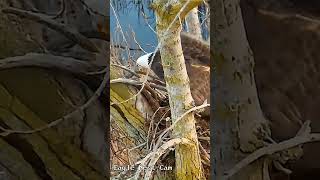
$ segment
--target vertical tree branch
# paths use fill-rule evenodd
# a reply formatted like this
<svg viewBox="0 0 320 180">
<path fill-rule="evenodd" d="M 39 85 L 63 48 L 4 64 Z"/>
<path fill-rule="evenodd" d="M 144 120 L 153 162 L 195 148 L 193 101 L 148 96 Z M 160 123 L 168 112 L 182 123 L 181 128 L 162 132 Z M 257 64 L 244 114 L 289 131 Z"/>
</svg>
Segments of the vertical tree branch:
<svg viewBox="0 0 320 180">
<path fill-rule="evenodd" d="M 184 58 L 181 45 L 180 33 L 181 31 L 181 19 L 183 19 L 190 10 L 199 5 L 203 1 L 193 0 L 168 1 L 162 0 L 156 0 L 152 6 L 156 13 L 158 38 L 161 46 L 160 47 L 161 58 L 163 67 L 165 80 L 169 98 L 171 113 L 173 123 L 183 114 L 194 106 L 194 102 L 191 95 L 189 79 L 187 72 Z M 176 148 L 176 180 L 203 179 L 203 175 L 196 130 L 195 124 L 194 113 L 187 114 L 174 128 L 173 131 L 175 138 L 185 138 L 191 141 L 191 144 L 179 144 Z M 176 16 L 180 17 L 177 20 Z"/>
</svg>

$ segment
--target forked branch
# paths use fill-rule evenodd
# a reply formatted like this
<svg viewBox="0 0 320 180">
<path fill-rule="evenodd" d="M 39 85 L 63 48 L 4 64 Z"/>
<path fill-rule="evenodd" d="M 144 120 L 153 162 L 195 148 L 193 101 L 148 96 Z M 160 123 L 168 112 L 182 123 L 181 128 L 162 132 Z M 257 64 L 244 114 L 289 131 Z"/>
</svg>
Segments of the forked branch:
<svg viewBox="0 0 320 180">
<path fill-rule="evenodd" d="M 255 161 L 260 158 L 267 155 L 271 155 L 275 153 L 283 151 L 303 144 L 308 143 L 319 141 L 320 141 L 320 133 L 312 133 L 308 132 L 310 128 L 309 126 L 304 126 L 310 121 L 306 121 L 296 136 L 288 140 L 278 143 L 272 144 L 266 147 L 259 149 L 253 153 L 248 156 L 244 159 L 238 163 L 230 170 L 225 173 L 225 179 L 229 178 L 238 172 L 243 168 L 247 166 Z"/>
</svg>

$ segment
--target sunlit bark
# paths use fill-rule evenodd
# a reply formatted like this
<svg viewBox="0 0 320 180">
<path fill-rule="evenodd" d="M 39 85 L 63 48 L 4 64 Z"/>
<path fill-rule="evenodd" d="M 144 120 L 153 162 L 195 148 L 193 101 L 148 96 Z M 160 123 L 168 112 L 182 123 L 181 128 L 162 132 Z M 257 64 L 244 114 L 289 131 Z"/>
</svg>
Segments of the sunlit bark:
<svg viewBox="0 0 320 180">
<path fill-rule="evenodd" d="M 189 11 L 199 5 L 203 1 L 191 0 L 188 5 L 186 0 L 174 1 L 156 0 L 152 6 L 156 12 L 157 32 L 159 41 L 161 45 L 160 47 L 161 59 L 163 67 L 167 90 L 168 92 L 170 105 L 172 122 L 175 122 L 175 120 L 188 110 L 194 106 L 194 101 L 191 95 L 189 79 L 187 72 L 184 58 L 181 45 L 180 33 L 181 31 L 181 23 L 179 20 L 183 19 Z M 175 137 L 187 138 L 193 142 L 193 144 L 178 144 L 175 151 L 176 159 L 176 180 L 203 179 L 203 175 L 196 131 L 194 114 L 190 113 L 183 118 L 173 129 L 173 133 Z M 175 18 L 178 14 L 179 18 Z"/>
</svg>

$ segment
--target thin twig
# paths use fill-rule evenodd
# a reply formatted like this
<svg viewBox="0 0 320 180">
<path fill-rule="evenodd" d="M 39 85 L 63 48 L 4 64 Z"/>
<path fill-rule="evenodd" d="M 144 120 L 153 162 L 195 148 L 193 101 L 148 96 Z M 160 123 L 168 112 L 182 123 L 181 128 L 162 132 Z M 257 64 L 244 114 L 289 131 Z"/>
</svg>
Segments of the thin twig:
<svg viewBox="0 0 320 180">
<path fill-rule="evenodd" d="M 150 74 L 147 76 L 153 79 L 157 82 L 161 84 L 162 85 L 166 85 L 165 82 L 164 82 L 156 76 L 151 74 Z M 137 70 L 139 71 L 137 71 L 138 74 L 142 74 L 146 76 L 148 74 L 142 71 Z"/>
<path fill-rule="evenodd" d="M 142 82 L 136 81 L 136 80 L 121 78 L 116 78 L 118 79 L 114 79 L 110 80 L 110 84 L 121 83 L 127 84 L 135 86 L 140 86 L 144 83 Z M 166 87 L 152 83 L 148 83 L 150 87 L 160 89 L 158 90 L 166 91 Z"/>
<path fill-rule="evenodd" d="M 145 85 L 148 80 L 149 75 L 151 71 L 151 69 L 152 68 L 148 68 L 145 78 L 145 79 L 142 84 L 142 86 L 139 91 L 129 98 L 123 101 L 119 102 L 114 102 L 110 104 L 113 105 L 125 103 L 135 98 L 141 93 L 144 88 Z M 180 20 L 180 16 L 183 11 L 187 6 L 190 2 L 192 0 L 188 0 L 180 10 L 177 14 L 173 20 L 169 25 L 165 32 L 159 36 L 165 36 L 171 31 L 169 31 L 174 24 L 177 20 Z M 160 47 L 161 43 L 159 42 L 157 46 L 153 52 L 153 54 L 150 62 L 149 63 L 149 67 L 151 67 L 152 64 L 154 60 L 156 54 Z M 112 3 L 110 3 L 110 7 L 112 8 L 113 12 L 116 17 L 118 23 L 118 19 L 117 17 L 114 9 Z M 123 34 L 122 30 L 121 28 L 121 31 Z"/>
<path fill-rule="evenodd" d="M 129 43 L 127 41 L 121 26 L 120 23 L 120 22 L 113 6 L 111 0 L 110 2 L 110 6 L 112 10 L 116 20 L 117 25 L 117 29 L 118 27 L 120 31 L 123 39 L 123 41 L 125 41 L 127 49 L 128 57 L 129 60 L 130 58 L 130 52 L 128 48 L 129 48 Z"/>
<path fill-rule="evenodd" d="M 156 31 L 153 29 L 147 20 L 147 16 L 142 12 L 140 13 L 143 15 L 145 22 L 151 30 L 153 32 L 157 35 Z"/>
<path fill-rule="evenodd" d="M 153 145 L 153 147 L 154 147 L 156 143 L 155 144 L 156 138 L 156 136 L 158 128 L 161 122 L 165 117 L 170 110 L 170 108 L 168 108 L 164 114 L 162 116 L 156 125 L 153 135 L 152 142 L 149 144 Z M 152 147 L 151 145 L 149 149 L 150 150 L 152 150 Z"/>
<path fill-rule="evenodd" d="M 153 128 L 153 124 L 155 116 L 158 112 L 159 110 L 163 108 L 164 107 L 158 107 L 158 108 L 153 114 L 151 118 L 150 124 L 148 129 L 147 138 L 146 143 L 147 141 L 147 149 L 149 149 L 149 141 L 150 133 Z"/>
<path fill-rule="evenodd" d="M 258 12 L 264 15 L 270 15 L 279 19 L 286 19 L 295 18 L 306 21 L 318 24 L 318 25 L 320 24 L 320 20 L 319 20 L 315 18 L 304 16 L 300 14 L 285 14 L 273 12 L 268 11 L 261 9 L 259 9 Z"/>
<path fill-rule="evenodd" d="M 210 141 L 210 137 L 205 137 L 201 136 L 197 138 L 200 140 Z"/>
<path fill-rule="evenodd" d="M 127 49 L 134 51 L 141 51 L 143 50 L 139 48 L 135 48 L 125 47 L 124 46 L 115 44 L 116 45 L 112 45 L 112 47 L 116 48 Z"/>
<path fill-rule="evenodd" d="M 155 165 L 158 160 L 169 148 L 174 147 L 179 144 L 193 144 L 193 142 L 188 139 L 184 138 L 174 138 L 176 139 L 172 139 L 165 143 L 154 152 L 151 154 L 153 154 L 150 159 L 150 161 L 148 165 L 144 179 L 145 180 L 149 180 L 151 177 L 153 169 Z"/>
<path fill-rule="evenodd" d="M 197 110 L 202 109 L 206 107 L 210 106 L 210 104 L 202 104 L 204 105 L 197 106 L 190 109 L 184 113 L 178 118 L 174 121 L 172 125 L 162 132 L 159 137 L 155 148 L 157 148 L 157 145 L 159 145 L 161 141 L 163 136 L 169 131 L 174 128 L 177 123 L 181 121 L 180 120 L 184 118 L 184 116 L 185 116 L 190 113 Z"/>
<path fill-rule="evenodd" d="M 153 168 L 155 164 L 162 155 L 163 154 L 170 148 L 182 143 L 183 144 L 191 144 L 193 143 L 189 140 L 185 138 L 174 138 L 176 139 L 172 139 L 165 143 L 155 151 L 151 152 L 142 159 L 137 162 L 136 165 L 140 164 L 141 167 L 144 167 L 138 169 L 135 174 L 134 179 L 139 179 L 140 173 L 143 168 L 147 167 L 147 162 L 150 161 L 147 169 L 148 169 L 145 176 L 145 180 L 150 178 L 152 171 Z"/>
<path fill-rule="evenodd" d="M 210 163 L 210 156 L 207 152 L 205 148 L 203 147 L 201 143 L 199 143 L 200 150 L 204 153 L 203 154 L 204 160 L 208 163 Z"/>
<path fill-rule="evenodd" d="M 134 32 L 131 26 L 128 27 L 131 29 L 131 33 L 134 41 L 138 47 L 140 49 L 145 53 L 147 53 L 141 46 L 136 39 L 135 33 Z"/>
<path fill-rule="evenodd" d="M 133 75 L 139 78 L 141 77 L 139 74 L 132 70 L 124 66 L 112 63 L 111 66 L 114 66 L 120 68 L 129 72 Z"/>
<path fill-rule="evenodd" d="M 158 127 L 159 125 L 166 115 L 170 110 L 169 107 L 161 116 L 161 117 L 158 121 L 154 129 L 152 140 L 150 143 L 151 144 L 147 146 L 148 150 L 151 150 L 152 145 L 156 138 L 155 135 L 156 137 Z M 146 142 L 149 142 L 149 135 L 151 135 L 151 129 L 150 127 L 154 128 L 153 127 L 154 119 L 156 115 L 160 109 L 166 109 L 166 107 L 159 107 L 155 112 L 152 117 L 151 120 L 149 129 L 147 139 L 148 141 Z"/>
</svg>

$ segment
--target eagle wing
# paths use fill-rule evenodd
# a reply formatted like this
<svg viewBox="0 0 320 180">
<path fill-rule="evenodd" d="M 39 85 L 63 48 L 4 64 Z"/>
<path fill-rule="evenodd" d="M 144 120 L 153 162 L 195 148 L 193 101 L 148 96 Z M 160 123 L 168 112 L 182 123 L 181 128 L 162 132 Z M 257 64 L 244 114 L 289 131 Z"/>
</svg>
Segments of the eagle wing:
<svg viewBox="0 0 320 180">
<path fill-rule="evenodd" d="M 205 100 L 210 101 L 210 48 L 208 44 L 202 41 L 197 39 L 192 36 L 185 33 L 181 33 L 181 41 L 184 54 L 187 71 L 190 81 L 190 89 L 196 105 L 201 105 Z M 161 64 L 161 59 L 160 54 L 161 53 L 157 52 L 151 68 L 154 72 L 160 79 L 164 80 L 163 68 Z"/>
</svg>

